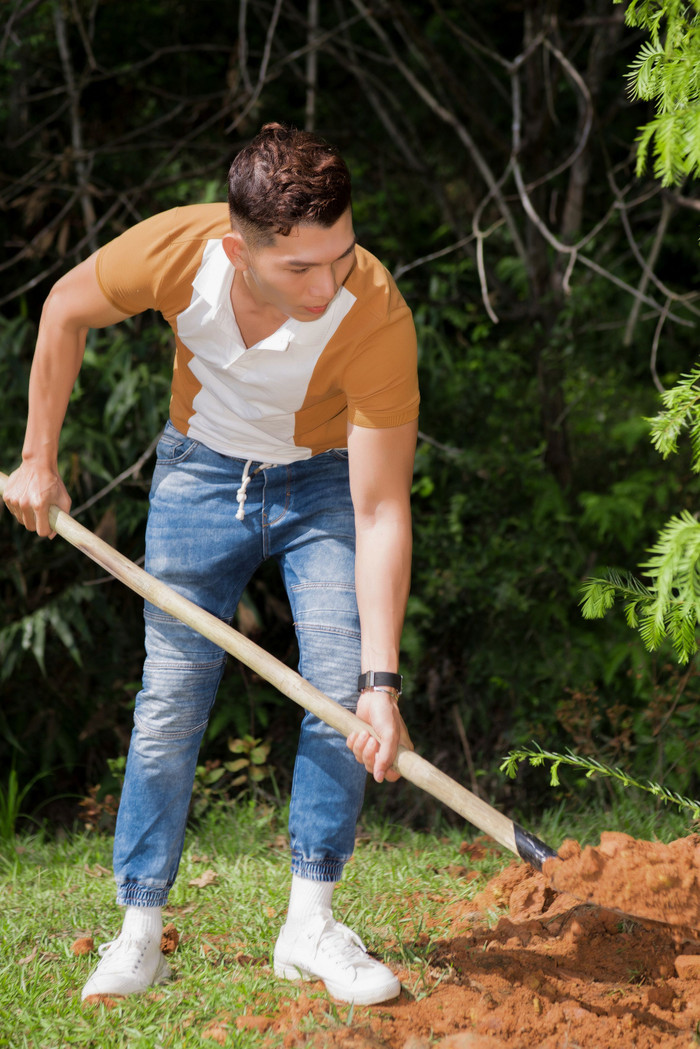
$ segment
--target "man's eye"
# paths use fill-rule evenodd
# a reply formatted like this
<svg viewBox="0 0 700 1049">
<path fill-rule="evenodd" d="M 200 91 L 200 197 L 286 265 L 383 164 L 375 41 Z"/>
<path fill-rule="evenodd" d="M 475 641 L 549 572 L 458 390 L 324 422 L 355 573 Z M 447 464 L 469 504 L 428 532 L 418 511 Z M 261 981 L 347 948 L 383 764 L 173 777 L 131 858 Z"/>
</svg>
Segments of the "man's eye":
<svg viewBox="0 0 700 1049">
<path fill-rule="evenodd" d="M 308 272 L 309 267 L 302 267 L 300 268 L 296 267 L 292 267 L 290 272 L 297 274 L 302 274 Z"/>
</svg>

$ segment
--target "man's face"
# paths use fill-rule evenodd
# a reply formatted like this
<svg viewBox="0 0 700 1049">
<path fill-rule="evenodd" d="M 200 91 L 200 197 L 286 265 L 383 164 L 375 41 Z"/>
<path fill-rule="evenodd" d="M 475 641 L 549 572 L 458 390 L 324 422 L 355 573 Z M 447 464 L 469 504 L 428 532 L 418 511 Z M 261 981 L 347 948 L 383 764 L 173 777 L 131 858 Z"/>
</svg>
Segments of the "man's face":
<svg viewBox="0 0 700 1049">
<path fill-rule="evenodd" d="M 288 236 L 276 235 L 273 244 L 252 250 L 246 247 L 235 264 L 242 272 L 247 289 L 257 305 L 262 308 L 270 307 L 287 317 L 300 321 L 312 321 L 322 316 L 329 304 L 352 270 L 355 264 L 355 239 L 351 212 L 349 208 L 331 227 L 324 227 L 317 224 L 304 224 L 294 228 Z"/>
</svg>

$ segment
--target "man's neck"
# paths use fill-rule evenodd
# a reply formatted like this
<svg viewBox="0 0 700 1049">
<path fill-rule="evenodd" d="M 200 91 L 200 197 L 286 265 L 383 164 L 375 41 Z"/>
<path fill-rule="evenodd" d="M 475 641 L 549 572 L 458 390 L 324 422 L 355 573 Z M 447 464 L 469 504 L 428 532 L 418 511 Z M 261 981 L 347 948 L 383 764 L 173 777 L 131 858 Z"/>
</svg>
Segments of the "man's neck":
<svg viewBox="0 0 700 1049">
<path fill-rule="evenodd" d="M 276 332 L 288 319 L 284 314 L 270 305 L 258 303 L 248 287 L 245 277 L 245 272 L 235 271 L 231 289 L 230 298 L 232 307 L 237 324 L 247 349 Z"/>
</svg>

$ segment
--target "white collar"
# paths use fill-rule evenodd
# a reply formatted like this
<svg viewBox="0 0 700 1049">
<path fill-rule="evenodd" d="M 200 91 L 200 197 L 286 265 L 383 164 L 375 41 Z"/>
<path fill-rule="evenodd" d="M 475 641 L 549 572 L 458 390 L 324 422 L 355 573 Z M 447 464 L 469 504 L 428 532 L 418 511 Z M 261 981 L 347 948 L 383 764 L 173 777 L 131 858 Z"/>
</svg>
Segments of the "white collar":
<svg viewBox="0 0 700 1049">
<path fill-rule="evenodd" d="M 240 333 L 231 304 L 230 298 L 234 269 L 224 251 L 222 241 L 211 241 L 206 244 L 199 270 L 193 282 L 193 290 L 209 305 L 208 317 L 230 337 L 240 339 Z M 289 318 L 274 332 L 249 349 L 261 350 L 284 351 L 294 342 L 301 346 L 327 341 L 331 333 L 337 328 L 357 299 L 343 285 L 338 291 L 322 316 L 316 320 L 305 322 Z"/>
</svg>

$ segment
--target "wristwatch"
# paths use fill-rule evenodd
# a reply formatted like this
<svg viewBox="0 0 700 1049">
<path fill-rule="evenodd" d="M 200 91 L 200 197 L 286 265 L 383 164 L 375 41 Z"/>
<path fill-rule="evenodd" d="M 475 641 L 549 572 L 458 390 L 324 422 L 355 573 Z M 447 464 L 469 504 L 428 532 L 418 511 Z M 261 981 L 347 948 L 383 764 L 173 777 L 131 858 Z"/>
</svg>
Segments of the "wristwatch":
<svg viewBox="0 0 700 1049">
<path fill-rule="evenodd" d="M 381 686 L 386 686 L 395 690 L 399 696 L 402 691 L 402 676 L 397 673 L 369 671 L 360 675 L 358 679 L 358 691 Z"/>
</svg>

